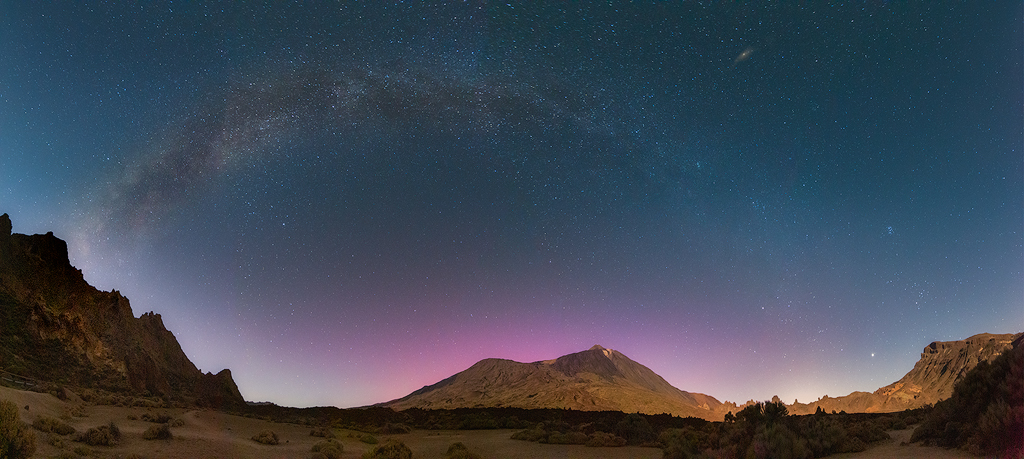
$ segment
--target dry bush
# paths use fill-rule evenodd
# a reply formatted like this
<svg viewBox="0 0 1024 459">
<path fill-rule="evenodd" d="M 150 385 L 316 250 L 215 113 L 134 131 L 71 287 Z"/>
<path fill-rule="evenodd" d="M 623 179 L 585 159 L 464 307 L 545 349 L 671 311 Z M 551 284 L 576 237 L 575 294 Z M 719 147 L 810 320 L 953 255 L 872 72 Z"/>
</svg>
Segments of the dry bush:
<svg viewBox="0 0 1024 459">
<path fill-rule="evenodd" d="M 403 434 L 408 433 L 412 430 L 407 426 L 400 423 L 387 423 L 379 429 L 377 433 L 382 435 L 386 435 Z"/>
<path fill-rule="evenodd" d="M 548 432 L 538 427 L 525 430 L 514 433 L 510 438 L 514 440 L 520 440 L 534 442 L 541 442 L 546 441 L 549 435 Z"/>
<path fill-rule="evenodd" d="M 403 442 L 393 439 L 388 439 L 383 443 L 376 446 L 362 455 L 363 459 L 412 459 L 412 452 Z"/>
<path fill-rule="evenodd" d="M 262 444 L 271 445 L 279 445 L 279 439 L 276 433 L 269 430 L 265 430 L 252 437 L 252 440 Z"/>
<path fill-rule="evenodd" d="M 158 424 L 162 424 L 170 422 L 172 418 L 169 414 L 165 413 L 153 414 L 149 413 L 145 413 L 141 416 L 141 420 Z"/>
<path fill-rule="evenodd" d="M 175 419 L 174 419 L 169 423 L 170 427 L 181 427 L 185 425 L 185 421 L 183 419 L 177 418 Z"/>
<path fill-rule="evenodd" d="M 581 445 L 586 444 L 589 440 L 589 436 L 581 432 L 569 432 L 565 433 L 555 432 L 549 435 L 547 439 L 547 443 L 552 444 Z"/>
<path fill-rule="evenodd" d="M 143 434 L 143 438 L 147 440 L 169 440 L 173 438 L 169 424 L 163 424 L 149 427 Z"/>
<path fill-rule="evenodd" d="M 655 441 L 657 437 L 652 427 L 647 419 L 638 413 L 632 413 L 623 418 L 615 427 L 617 435 L 627 440 L 627 444 L 634 445 L 640 445 L 649 443 Z"/>
<path fill-rule="evenodd" d="M 590 435 L 589 439 L 585 444 L 585 446 L 592 447 L 620 447 L 626 445 L 626 440 L 614 434 L 598 431 Z"/>
<path fill-rule="evenodd" d="M 40 417 L 33 422 L 32 426 L 37 430 L 44 432 L 49 432 L 61 435 L 68 435 L 76 433 L 76 429 L 69 425 L 56 419 L 45 417 Z"/>
<path fill-rule="evenodd" d="M 374 445 L 379 443 L 379 440 L 374 436 L 370 434 L 362 434 L 357 438 L 362 442 L 368 444 L 374 444 Z"/>
<path fill-rule="evenodd" d="M 445 455 L 445 459 L 482 459 L 481 455 L 471 452 L 462 442 L 457 442 L 450 445 Z"/>
<path fill-rule="evenodd" d="M 107 425 L 91 428 L 84 432 L 79 434 L 75 437 L 75 441 L 83 442 L 91 446 L 114 446 L 119 443 L 121 436 L 120 430 L 115 423 L 111 422 Z"/>
<path fill-rule="evenodd" d="M 315 427 L 315 428 L 311 430 L 310 435 L 316 437 L 329 438 L 335 438 L 335 434 L 331 428 L 325 426 Z"/>
<path fill-rule="evenodd" d="M 314 453 L 320 453 L 325 459 L 337 459 L 341 458 L 344 449 L 342 444 L 335 440 L 326 440 L 315 443 L 311 450 Z"/>
<path fill-rule="evenodd" d="M 806 440 L 802 438 L 779 422 L 774 424 L 759 425 L 748 449 L 746 456 L 761 459 L 771 458 L 776 459 L 808 459 L 812 457 L 812 452 L 808 449 Z"/>
<path fill-rule="evenodd" d="M 18 408 L 14 403 L 5 400 L 0 402 L 0 457 L 15 459 L 28 458 L 34 454 L 36 447 L 35 443 L 36 439 L 34 434 L 25 423 L 21 422 Z"/>
</svg>

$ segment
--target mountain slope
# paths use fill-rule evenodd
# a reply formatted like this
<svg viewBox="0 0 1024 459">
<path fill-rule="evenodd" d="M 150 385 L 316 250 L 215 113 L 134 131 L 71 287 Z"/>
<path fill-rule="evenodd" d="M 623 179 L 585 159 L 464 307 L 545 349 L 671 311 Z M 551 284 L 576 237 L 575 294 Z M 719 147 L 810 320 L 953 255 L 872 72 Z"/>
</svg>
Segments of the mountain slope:
<svg viewBox="0 0 1024 459">
<path fill-rule="evenodd" d="M 159 314 L 147 313 L 135 319 L 128 300 L 116 291 L 106 292 L 97 290 L 85 281 L 81 271 L 70 265 L 66 243 L 50 233 L 39 235 L 11 234 L 12 225 L 7 213 L 0 216 L 0 370 L 38 380 L 43 384 L 101 389 L 122 394 L 163 396 L 181 401 L 220 406 L 241 406 L 244 402 L 227 369 L 217 374 L 202 374 L 182 351 L 174 335 L 166 329 Z"/>
<path fill-rule="evenodd" d="M 994 334 L 982 333 L 960 341 L 933 342 L 924 348 L 920 359 L 910 371 L 898 381 L 870 393 L 866 392 L 856 392 L 840 397 L 825 397 L 813 403 L 790 405 L 790 411 L 795 414 L 813 413 L 819 407 L 826 411 L 869 412 L 890 412 L 916 408 L 949 398 L 952 394 L 955 383 L 981 362 L 989 362 L 1013 347 L 1012 342 L 1023 334 Z"/>
<path fill-rule="evenodd" d="M 487 359 L 479 361 L 468 369 L 444 380 L 416 391 L 405 397 L 382 404 L 397 410 L 412 408 L 431 409 L 446 409 L 480 407 L 560 408 L 591 411 L 610 410 L 656 414 L 665 413 L 719 420 L 724 416 L 723 404 L 714 398 L 703 394 L 685 392 L 674 387 L 651 370 L 616 351 L 595 346 L 588 350 L 563 356 L 553 360 L 525 363 L 501 359 Z"/>
</svg>

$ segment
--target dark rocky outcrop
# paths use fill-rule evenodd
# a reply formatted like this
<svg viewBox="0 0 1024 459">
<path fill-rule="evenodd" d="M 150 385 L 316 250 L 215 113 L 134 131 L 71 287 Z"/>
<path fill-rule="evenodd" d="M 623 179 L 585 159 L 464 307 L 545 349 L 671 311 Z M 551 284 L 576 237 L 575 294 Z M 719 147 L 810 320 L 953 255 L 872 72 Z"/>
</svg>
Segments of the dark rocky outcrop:
<svg viewBox="0 0 1024 459">
<path fill-rule="evenodd" d="M 553 360 L 525 363 L 502 359 L 487 359 L 479 361 L 468 369 L 433 385 L 424 387 L 403 398 L 382 404 L 398 410 L 411 408 L 436 409 L 508 407 L 519 408 L 561 408 L 588 411 L 608 410 L 654 414 L 667 413 L 685 417 L 690 416 L 713 420 L 722 420 L 726 406 L 711 396 L 679 390 L 649 369 L 616 351 L 595 346 L 588 350 L 563 356 Z"/>
<path fill-rule="evenodd" d="M 227 369 L 216 375 L 201 373 L 183 352 L 174 335 L 166 329 L 160 315 L 150 312 L 136 318 L 127 299 L 116 291 L 105 292 L 97 290 L 85 281 L 81 271 L 70 265 L 66 243 L 52 234 L 38 235 L 11 234 L 12 225 L 7 213 L 0 216 L 0 370 L 39 380 L 44 383 L 82 388 L 94 388 L 125 395 L 154 395 L 199 404 L 225 407 L 244 406 L 244 402 Z"/>
</svg>

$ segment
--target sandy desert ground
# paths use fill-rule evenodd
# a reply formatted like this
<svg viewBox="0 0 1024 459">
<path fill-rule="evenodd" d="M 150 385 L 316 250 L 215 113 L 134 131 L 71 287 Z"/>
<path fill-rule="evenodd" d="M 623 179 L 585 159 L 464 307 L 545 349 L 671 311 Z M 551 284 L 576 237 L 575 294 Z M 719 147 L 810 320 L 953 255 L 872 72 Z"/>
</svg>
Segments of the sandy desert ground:
<svg viewBox="0 0 1024 459">
<path fill-rule="evenodd" d="M 76 401 L 62 401 L 51 395 L 20 391 L 0 386 L 0 399 L 11 400 L 19 406 L 22 420 L 30 423 L 42 416 L 60 419 L 81 431 L 114 421 L 122 433 L 122 442 L 115 447 L 91 446 L 71 441 L 70 437 L 36 431 L 38 448 L 34 457 L 49 458 L 65 453 L 81 457 L 123 458 L 133 454 L 148 458 L 308 458 L 312 445 L 323 439 L 310 435 L 310 427 L 293 424 L 275 423 L 207 410 L 132 408 L 97 405 L 90 406 Z M 561 445 L 546 445 L 509 439 L 514 430 L 458 431 L 432 431 L 421 430 L 402 435 L 378 436 L 381 440 L 390 437 L 399 439 L 411 448 L 416 458 L 443 458 L 446 450 L 453 442 L 462 442 L 472 451 L 488 458 L 588 459 L 607 458 L 657 459 L 661 457 L 661 449 L 634 447 L 607 448 Z M 885 458 L 924 458 L 955 459 L 973 457 L 962 452 L 914 445 L 901 446 L 910 436 L 910 429 L 889 433 L 895 438 L 861 453 L 832 456 L 838 458 L 880 459 Z M 173 440 L 144 440 L 141 434 L 155 424 L 138 419 L 145 413 L 158 414 L 166 413 L 185 422 L 183 426 L 171 428 Z M 344 458 L 358 458 L 372 446 L 353 438 L 359 433 L 335 428 L 338 439 L 344 446 Z M 250 440 L 252 436 L 267 428 L 278 434 L 281 443 L 275 446 L 263 445 Z"/>
</svg>

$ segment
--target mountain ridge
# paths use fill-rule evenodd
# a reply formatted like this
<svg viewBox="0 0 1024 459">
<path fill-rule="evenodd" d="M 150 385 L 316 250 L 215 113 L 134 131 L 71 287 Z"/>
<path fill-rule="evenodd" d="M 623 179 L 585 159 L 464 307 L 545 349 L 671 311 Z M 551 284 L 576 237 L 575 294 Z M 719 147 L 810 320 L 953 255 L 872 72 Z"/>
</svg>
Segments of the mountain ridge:
<svg viewBox="0 0 1024 459">
<path fill-rule="evenodd" d="M 196 403 L 212 406 L 243 406 L 244 401 L 227 368 L 216 374 L 201 372 L 185 355 L 173 334 L 166 328 L 160 315 L 150 311 L 135 318 L 128 299 L 115 290 L 100 291 L 86 282 L 81 271 L 70 264 L 66 242 L 49 233 L 32 235 L 12 233 L 12 222 L 6 213 L 0 216 L 0 367 L 5 371 L 45 382 L 56 392 L 63 386 L 102 390 L 118 394 L 141 396 L 159 396 L 185 403 Z"/>
<path fill-rule="evenodd" d="M 836 397 L 825 396 L 814 402 L 789 405 L 791 414 L 813 414 L 820 407 L 823 411 L 872 412 L 891 412 L 922 407 L 948 398 L 952 395 L 955 384 L 982 361 L 990 362 L 1004 352 L 1013 348 L 1013 342 L 1020 339 L 1024 333 L 1004 334 L 980 333 L 962 340 L 946 341 L 935 341 L 925 346 L 915 366 L 899 380 L 872 392 L 856 391 L 844 396 Z"/>
</svg>

